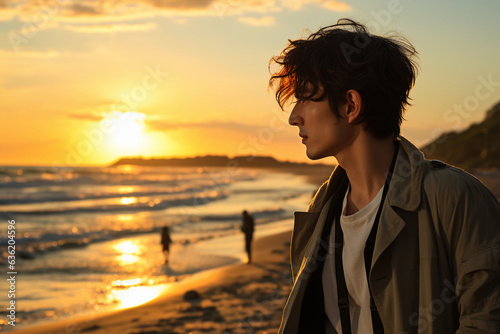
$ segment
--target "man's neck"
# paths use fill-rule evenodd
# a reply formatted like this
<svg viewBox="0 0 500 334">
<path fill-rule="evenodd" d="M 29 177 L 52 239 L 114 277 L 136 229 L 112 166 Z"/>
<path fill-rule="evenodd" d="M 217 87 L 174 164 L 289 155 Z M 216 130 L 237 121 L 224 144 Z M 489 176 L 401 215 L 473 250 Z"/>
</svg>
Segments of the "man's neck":
<svg viewBox="0 0 500 334">
<path fill-rule="evenodd" d="M 372 201 L 384 184 L 393 158 L 396 147 L 392 138 L 381 139 L 377 139 L 370 135 L 366 134 L 358 137 L 351 146 L 336 157 L 341 167 L 346 171 L 350 185 L 350 190 L 347 199 L 346 214 L 349 215 L 353 214 L 360 210 Z"/>
</svg>

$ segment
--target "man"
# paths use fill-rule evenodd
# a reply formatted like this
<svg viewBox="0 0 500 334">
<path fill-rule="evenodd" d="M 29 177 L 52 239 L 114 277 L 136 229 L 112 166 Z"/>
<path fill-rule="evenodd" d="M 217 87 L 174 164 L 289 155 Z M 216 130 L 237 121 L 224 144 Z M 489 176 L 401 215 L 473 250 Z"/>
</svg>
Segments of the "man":
<svg viewBox="0 0 500 334">
<path fill-rule="evenodd" d="M 308 157 L 314 160 L 334 155 L 338 163 L 330 178 L 318 191 L 306 212 L 296 212 L 291 248 L 291 260 L 294 285 L 284 310 L 280 333 L 500 333 L 500 206 L 497 200 L 478 180 L 461 170 L 438 161 L 426 161 L 421 152 L 400 134 L 400 126 L 416 76 L 415 49 L 405 39 L 387 38 L 369 34 L 363 26 L 351 20 L 341 20 L 335 25 L 321 29 L 306 39 L 292 41 L 283 52 L 271 60 L 280 67 L 271 77 L 270 86 L 276 86 L 276 97 L 282 109 L 291 98 L 295 104 L 289 118 L 289 123 L 297 127 Z"/>
<path fill-rule="evenodd" d="M 250 264 L 252 259 L 251 252 L 251 245 L 253 237 L 254 227 L 254 218 L 245 210 L 242 214 L 242 221 L 241 230 L 245 235 L 245 249 L 247 253 L 247 263 Z"/>
</svg>

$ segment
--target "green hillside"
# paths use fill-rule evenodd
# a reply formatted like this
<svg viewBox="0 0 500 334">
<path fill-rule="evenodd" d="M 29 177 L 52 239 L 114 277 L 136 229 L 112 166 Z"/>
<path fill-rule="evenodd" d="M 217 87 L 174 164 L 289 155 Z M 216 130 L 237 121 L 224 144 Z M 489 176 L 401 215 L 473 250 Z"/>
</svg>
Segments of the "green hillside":
<svg viewBox="0 0 500 334">
<path fill-rule="evenodd" d="M 473 124 L 468 128 L 460 132 L 451 132 L 445 133 L 434 141 L 425 146 L 422 150 L 428 159 L 437 159 L 465 169 L 488 168 L 500 168 L 500 101 L 487 112 L 483 121 L 477 124 Z"/>
</svg>

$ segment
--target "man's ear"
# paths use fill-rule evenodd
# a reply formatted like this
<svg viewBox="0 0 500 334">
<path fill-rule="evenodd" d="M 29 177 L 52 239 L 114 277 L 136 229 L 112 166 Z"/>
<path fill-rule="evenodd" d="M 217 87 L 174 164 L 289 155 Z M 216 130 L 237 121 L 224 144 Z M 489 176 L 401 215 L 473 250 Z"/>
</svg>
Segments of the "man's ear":
<svg viewBox="0 0 500 334">
<path fill-rule="evenodd" d="M 346 116 L 348 123 L 353 124 L 357 124 L 359 119 L 359 116 L 361 112 L 362 108 L 362 98 L 360 94 L 357 90 L 351 89 L 346 93 L 347 107 L 346 112 Z"/>
</svg>

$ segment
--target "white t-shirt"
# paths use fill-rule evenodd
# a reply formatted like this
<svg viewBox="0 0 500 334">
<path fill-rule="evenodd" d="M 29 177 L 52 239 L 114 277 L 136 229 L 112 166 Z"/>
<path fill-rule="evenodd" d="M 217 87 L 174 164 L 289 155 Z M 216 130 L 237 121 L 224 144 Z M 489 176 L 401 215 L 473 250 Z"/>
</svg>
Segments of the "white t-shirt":
<svg viewBox="0 0 500 334">
<path fill-rule="evenodd" d="M 373 333 L 370 306 L 370 295 L 367 281 L 364 257 L 364 248 L 374 222 L 382 197 L 383 186 L 371 202 L 359 211 L 349 216 L 344 215 L 347 201 L 347 195 L 351 189 L 348 189 L 344 197 L 341 217 L 340 221 L 344 239 L 342 258 L 345 278 L 349 297 L 349 313 L 351 321 L 351 327 L 352 333 Z M 328 253 L 325 260 L 324 268 L 322 274 L 322 280 L 324 292 L 325 308 L 328 320 L 338 333 L 342 333 L 337 293 L 337 288 L 335 270 L 335 241 L 334 234 L 335 228 L 332 224 Z M 326 324 L 327 329 L 328 328 L 330 324 Z"/>
</svg>

